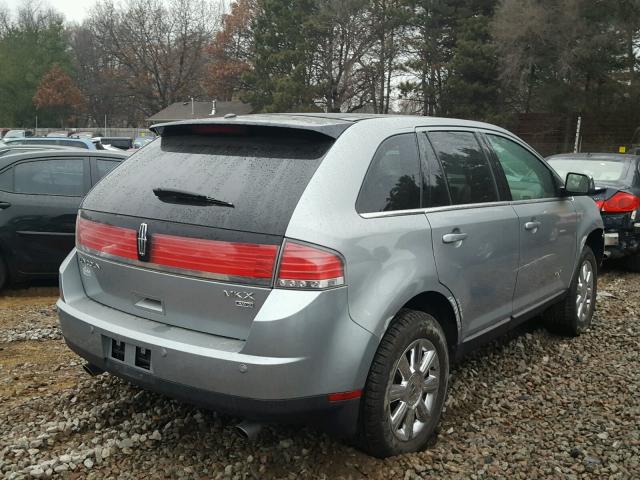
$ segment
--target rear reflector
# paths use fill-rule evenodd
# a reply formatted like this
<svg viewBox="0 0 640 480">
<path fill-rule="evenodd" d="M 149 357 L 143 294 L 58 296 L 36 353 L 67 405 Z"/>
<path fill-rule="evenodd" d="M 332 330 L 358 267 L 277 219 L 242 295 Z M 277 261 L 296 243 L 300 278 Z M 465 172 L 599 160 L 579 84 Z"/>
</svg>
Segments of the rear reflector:
<svg viewBox="0 0 640 480">
<path fill-rule="evenodd" d="M 328 400 L 331 402 L 350 400 L 360 398 L 362 395 L 362 390 L 357 390 L 353 391 L 328 394 Z"/>
<path fill-rule="evenodd" d="M 290 241 L 286 241 L 280 262 L 276 286 L 283 288 L 324 289 L 344 285 L 344 268 L 342 260 L 338 255 L 322 249 L 309 246 Z"/>
<path fill-rule="evenodd" d="M 217 279 L 233 281 L 250 280 L 262 284 L 271 284 L 278 251 L 278 245 L 253 244 L 219 241 L 150 233 L 150 253 L 148 262 L 141 262 L 141 266 L 204 276 Z M 76 242 L 79 249 L 100 255 L 137 261 L 137 232 L 132 229 L 112 226 L 91 221 L 78 217 Z"/>
</svg>

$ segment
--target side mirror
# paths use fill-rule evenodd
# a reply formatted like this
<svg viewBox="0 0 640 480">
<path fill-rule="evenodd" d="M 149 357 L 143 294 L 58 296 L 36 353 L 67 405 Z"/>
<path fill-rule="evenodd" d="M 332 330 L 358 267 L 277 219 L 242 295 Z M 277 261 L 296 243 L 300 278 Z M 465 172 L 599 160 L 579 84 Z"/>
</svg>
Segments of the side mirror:
<svg viewBox="0 0 640 480">
<path fill-rule="evenodd" d="M 567 174 L 564 189 L 565 196 L 578 196 L 589 195 L 595 193 L 595 185 L 592 178 L 583 174 L 571 172 Z"/>
</svg>

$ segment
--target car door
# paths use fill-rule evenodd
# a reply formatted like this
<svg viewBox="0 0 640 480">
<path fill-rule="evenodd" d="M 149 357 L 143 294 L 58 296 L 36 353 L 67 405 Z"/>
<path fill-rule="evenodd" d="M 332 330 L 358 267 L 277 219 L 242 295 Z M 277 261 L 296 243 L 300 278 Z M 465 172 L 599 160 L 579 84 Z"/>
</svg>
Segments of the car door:
<svg viewBox="0 0 640 480">
<path fill-rule="evenodd" d="M 439 281 L 450 290 L 459 305 L 463 341 L 478 336 L 500 324 L 507 323 L 510 319 L 512 311 L 512 302 L 518 262 L 518 218 L 496 182 L 493 166 L 485 148 L 480 143 L 476 133 L 469 130 L 439 130 L 427 129 L 420 134 L 424 156 L 429 164 L 429 178 L 431 194 L 442 205 L 444 195 L 449 194 L 451 205 L 428 208 L 425 213 L 432 230 L 433 248 Z"/>
<path fill-rule="evenodd" d="M 530 312 L 552 300 L 563 293 L 571 282 L 576 255 L 577 229 L 577 214 L 571 197 L 560 197 L 560 186 L 550 167 L 523 144 L 512 138 L 495 133 L 486 133 L 484 136 L 497 160 L 508 185 L 512 199 L 512 206 L 519 219 L 520 257 L 514 300 L 514 315 L 518 316 Z"/>
<path fill-rule="evenodd" d="M 3 210 L 5 230 L 9 237 L 10 249 L 13 254 L 16 268 L 19 272 L 27 274 L 55 274 L 63 259 L 73 249 L 76 215 L 81 201 L 88 188 L 89 182 L 88 158 L 77 156 L 40 158 L 18 162 L 12 167 L 13 175 L 12 191 L 6 194 L 6 202 L 11 205 Z"/>
</svg>

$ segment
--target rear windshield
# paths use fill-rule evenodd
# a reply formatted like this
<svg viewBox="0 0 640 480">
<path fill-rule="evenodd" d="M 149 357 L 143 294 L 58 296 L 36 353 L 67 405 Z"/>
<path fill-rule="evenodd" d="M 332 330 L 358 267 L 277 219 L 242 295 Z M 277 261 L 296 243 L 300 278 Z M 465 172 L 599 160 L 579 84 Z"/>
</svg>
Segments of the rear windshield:
<svg viewBox="0 0 640 480">
<path fill-rule="evenodd" d="M 547 160 L 549 164 L 557 172 L 562 179 L 566 178 L 567 173 L 581 173 L 590 176 L 597 182 L 615 182 L 622 181 L 626 176 L 630 164 L 630 160 L 611 160 L 594 158 L 590 159 L 583 158 L 579 159 L 571 158 L 554 157 Z"/>
<path fill-rule="evenodd" d="M 165 137 L 148 145 L 133 155 L 94 188 L 84 201 L 83 209 L 175 222 L 278 235 L 284 235 L 288 222 L 299 199 L 319 164 L 334 140 L 321 134 L 285 129 L 276 129 L 272 132 L 262 130 L 255 134 L 237 136 L 221 135 L 177 135 Z M 178 190 L 209 197 L 233 204 L 233 208 L 215 205 L 191 205 L 162 201 L 154 194 L 153 189 Z"/>
</svg>

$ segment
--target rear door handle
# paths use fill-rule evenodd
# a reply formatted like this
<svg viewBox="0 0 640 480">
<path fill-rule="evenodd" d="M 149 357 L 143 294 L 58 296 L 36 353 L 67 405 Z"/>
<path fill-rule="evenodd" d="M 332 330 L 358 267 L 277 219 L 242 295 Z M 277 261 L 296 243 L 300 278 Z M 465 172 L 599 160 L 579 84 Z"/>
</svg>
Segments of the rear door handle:
<svg viewBox="0 0 640 480">
<path fill-rule="evenodd" d="M 451 233 L 443 235 L 442 239 L 443 243 L 448 244 L 450 244 L 460 242 L 466 239 L 468 235 L 465 233 Z"/>
<path fill-rule="evenodd" d="M 11 205 L 11 203 L 7 202 L 0 202 L 0 209 L 6 209 L 10 207 Z"/>
<path fill-rule="evenodd" d="M 525 223 L 525 230 L 531 231 L 539 228 L 541 224 L 539 221 L 531 221 Z"/>
</svg>

